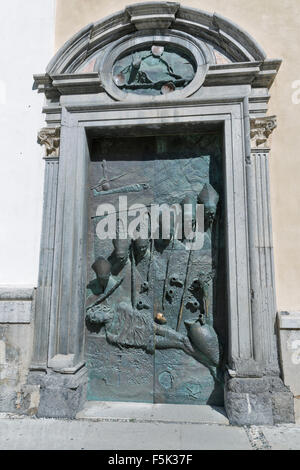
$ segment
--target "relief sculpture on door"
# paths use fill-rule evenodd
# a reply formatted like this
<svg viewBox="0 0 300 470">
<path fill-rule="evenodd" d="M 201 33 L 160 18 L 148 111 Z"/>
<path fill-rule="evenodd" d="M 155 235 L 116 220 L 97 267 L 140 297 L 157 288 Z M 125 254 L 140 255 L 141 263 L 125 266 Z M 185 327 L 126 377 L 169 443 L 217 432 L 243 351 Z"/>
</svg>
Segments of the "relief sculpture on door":
<svg viewBox="0 0 300 470">
<path fill-rule="evenodd" d="M 104 138 L 98 145 L 98 153 L 91 165 L 90 205 L 92 225 L 90 236 L 91 279 L 88 285 L 86 322 L 88 335 L 87 360 L 90 372 L 89 399 L 144 401 L 175 403 L 203 403 L 222 404 L 223 398 L 221 341 L 215 326 L 220 295 L 216 292 L 220 283 L 217 275 L 221 243 L 219 233 L 221 178 L 220 145 L 219 136 L 213 135 L 205 139 L 199 136 L 157 137 L 143 139 L 141 157 L 120 149 L 118 157 L 109 158 L 108 147 L 117 155 L 119 146 Z M 117 207 L 117 197 L 125 195 L 128 199 L 128 205 L 139 202 L 149 209 L 145 218 L 147 235 L 133 239 L 124 228 L 122 215 L 116 210 L 117 233 L 113 240 L 100 240 L 97 236 L 97 225 L 101 217 L 95 215 L 97 205 L 104 201 Z M 179 237 L 175 218 L 170 217 L 170 231 L 166 237 L 162 210 L 157 213 L 156 237 L 152 226 L 151 207 L 155 204 L 180 205 L 182 218 Z M 204 225 L 201 233 L 195 232 L 197 204 L 204 207 Z M 131 139 L 131 147 L 142 139 Z M 195 244 L 197 235 L 202 243 Z M 196 233 L 192 239 L 189 232 Z"/>
</svg>

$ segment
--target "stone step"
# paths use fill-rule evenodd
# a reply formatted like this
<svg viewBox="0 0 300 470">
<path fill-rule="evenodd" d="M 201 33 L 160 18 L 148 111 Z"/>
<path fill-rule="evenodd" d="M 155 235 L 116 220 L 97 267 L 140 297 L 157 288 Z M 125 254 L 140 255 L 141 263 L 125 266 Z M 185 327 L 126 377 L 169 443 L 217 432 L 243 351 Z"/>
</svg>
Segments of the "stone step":
<svg viewBox="0 0 300 470">
<path fill-rule="evenodd" d="M 206 405 L 188 405 L 166 404 L 137 403 L 129 402 L 106 402 L 90 401 L 85 404 L 84 409 L 77 414 L 76 418 L 82 420 L 105 421 L 145 422 L 199 424 L 213 424 L 228 425 L 229 423 L 223 408 L 219 407 L 214 407 Z"/>
</svg>

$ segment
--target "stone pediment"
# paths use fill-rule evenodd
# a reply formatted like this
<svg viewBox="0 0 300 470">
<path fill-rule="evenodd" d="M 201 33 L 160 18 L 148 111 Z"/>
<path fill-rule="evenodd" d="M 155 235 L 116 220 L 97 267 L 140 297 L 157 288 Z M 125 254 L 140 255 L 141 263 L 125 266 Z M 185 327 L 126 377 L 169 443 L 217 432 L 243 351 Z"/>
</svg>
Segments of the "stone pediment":
<svg viewBox="0 0 300 470">
<path fill-rule="evenodd" d="M 40 92 L 44 92 L 49 99 L 56 99 L 61 95 L 71 95 L 97 93 L 105 91 L 115 100 L 120 101 L 138 99 L 136 95 L 143 94 L 155 96 L 154 100 L 186 98 L 195 93 L 202 85 L 210 86 L 250 84 L 254 87 L 270 88 L 280 66 L 281 60 L 267 60 L 265 52 L 250 35 L 232 22 L 215 13 L 211 14 L 203 11 L 182 6 L 175 2 L 147 2 L 132 5 L 98 22 L 89 24 L 67 41 L 48 64 L 45 74 L 35 76 L 35 87 Z M 163 48 L 162 55 L 152 54 L 152 49 Z M 137 66 L 139 69 L 137 75 L 133 78 Z M 185 61 L 189 63 L 187 67 Z"/>
</svg>

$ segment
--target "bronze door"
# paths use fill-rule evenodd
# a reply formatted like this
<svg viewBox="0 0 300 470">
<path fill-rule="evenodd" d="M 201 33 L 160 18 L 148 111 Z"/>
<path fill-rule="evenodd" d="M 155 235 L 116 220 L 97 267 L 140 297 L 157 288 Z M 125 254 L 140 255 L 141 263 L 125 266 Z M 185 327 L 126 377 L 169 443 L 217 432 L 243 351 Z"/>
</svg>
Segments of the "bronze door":
<svg viewBox="0 0 300 470">
<path fill-rule="evenodd" d="M 90 166 L 89 209 L 89 267 L 87 288 L 86 357 L 89 372 L 88 399 L 103 401 L 124 401 L 223 405 L 222 366 L 226 341 L 226 327 L 222 182 L 222 142 L 219 134 L 211 132 L 205 134 L 134 137 L 108 137 L 93 141 Z M 128 210 L 141 203 L 146 207 L 150 216 L 152 205 L 177 205 L 182 208 L 182 224 L 188 214 L 186 203 L 192 212 L 197 204 L 204 204 L 204 224 L 201 247 L 190 249 L 183 233 L 177 237 L 172 219 L 170 235 L 163 238 L 161 231 L 162 216 L 158 216 L 158 235 L 154 240 L 150 228 L 143 240 L 129 237 L 124 217 L 126 213 L 128 226 L 133 219 L 138 220 Z M 117 231 L 114 238 L 103 239 L 102 232 L 112 227 L 106 216 L 117 222 Z M 106 213 L 103 204 L 108 204 Z"/>
</svg>

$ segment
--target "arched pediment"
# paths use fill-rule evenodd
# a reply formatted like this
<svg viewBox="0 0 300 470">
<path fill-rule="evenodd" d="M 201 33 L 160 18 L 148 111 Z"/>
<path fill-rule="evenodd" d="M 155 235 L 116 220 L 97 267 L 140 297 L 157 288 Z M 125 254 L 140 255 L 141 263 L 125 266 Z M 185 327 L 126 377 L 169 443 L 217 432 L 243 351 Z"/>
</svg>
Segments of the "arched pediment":
<svg viewBox="0 0 300 470">
<path fill-rule="evenodd" d="M 49 100 L 57 101 L 61 95 L 91 94 L 104 92 L 116 101 L 133 101 L 138 99 L 138 94 L 149 95 L 147 99 L 154 101 L 183 99 L 193 95 L 203 86 L 249 85 L 253 88 L 270 88 L 280 67 L 281 61 L 267 59 L 264 51 L 250 35 L 232 22 L 215 13 L 211 14 L 203 11 L 182 6 L 174 2 L 147 2 L 130 5 L 123 10 L 95 23 L 89 24 L 67 41 L 48 64 L 45 74 L 34 76 L 35 80 L 34 88 L 44 93 Z M 259 97 L 252 98 L 261 101 Z"/>
<path fill-rule="evenodd" d="M 49 63 L 46 72 L 50 74 L 57 74 L 74 73 L 82 68 L 83 64 L 87 62 L 98 53 L 106 48 L 109 44 L 142 31 L 184 33 L 197 40 L 204 42 L 215 52 L 215 64 L 224 57 L 224 62 L 245 62 L 264 61 L 266 57 L 265 52 L 251 36 L 231 21 L 216 13 L 212 14 L 196 9 L 181 6 L 178 2 L 145 2 L 131 5 L 120 11 L 95 23 L 89 24 L 67 41 Z"/>
</svg>

